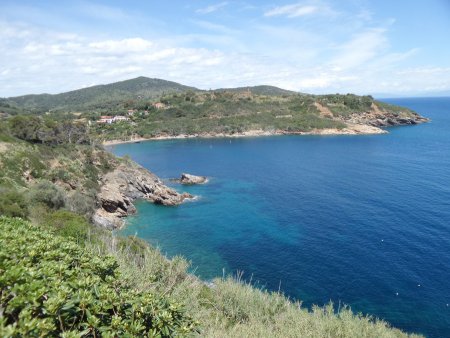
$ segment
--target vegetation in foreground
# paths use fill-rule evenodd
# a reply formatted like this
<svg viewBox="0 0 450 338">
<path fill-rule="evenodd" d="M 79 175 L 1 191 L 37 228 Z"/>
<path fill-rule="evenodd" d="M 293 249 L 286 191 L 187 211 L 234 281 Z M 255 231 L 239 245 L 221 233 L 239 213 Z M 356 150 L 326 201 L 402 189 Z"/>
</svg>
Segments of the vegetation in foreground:
<svg viewBox="0 0 450 338">
<path fill-rule="evenodd" d="M 156 296 L 152 293 L 135 291 L 120 274 L 117 262 L 111 257 L 94 255 L 88 247 L 81 247 L 74 242 L 33 226 L 19 219 L 0 218 L 0 282 L 1 298 L 0 337 L 57 337 L 121 337 L 158 336 L 163 337 L 182 336 L 194 331 L 195 323 L 181 311 L 179 304 L 169 301 L 160 295 Z"/>
</svg>

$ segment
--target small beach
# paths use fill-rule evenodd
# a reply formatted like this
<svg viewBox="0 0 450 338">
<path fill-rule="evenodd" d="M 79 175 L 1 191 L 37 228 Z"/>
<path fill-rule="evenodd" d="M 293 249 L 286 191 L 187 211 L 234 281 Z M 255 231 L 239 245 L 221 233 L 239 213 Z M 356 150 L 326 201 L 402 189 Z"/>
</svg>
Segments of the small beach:
<svg viewBox="0 0 450 338">
<path fill-rule="evenodd" d="M 361 135 L 384 134 L 389 132 L 386 130 L 376 127 L 366 125 L 350 124 L 345 128 L 341 129 L 333 128 L 315 129 L 311 131 L 302 131 L 296 132 L 277 130 L 279 131 L 251 130 L 239 133 L 228 134 L 224 133 L 205 133 L 189 135 L 190 134 L 170 135 L 163 135 L 147 138 L 138 137 L 128 140 L 108 140 L 103 142 L 103 146 L 110 146 L 119 144 L 136 143 L 147 141 L 174 140 L 181 139 L 204 138 L 230 138 L 251 137 L 268 136 L 291 135 Z"/>
</svg>

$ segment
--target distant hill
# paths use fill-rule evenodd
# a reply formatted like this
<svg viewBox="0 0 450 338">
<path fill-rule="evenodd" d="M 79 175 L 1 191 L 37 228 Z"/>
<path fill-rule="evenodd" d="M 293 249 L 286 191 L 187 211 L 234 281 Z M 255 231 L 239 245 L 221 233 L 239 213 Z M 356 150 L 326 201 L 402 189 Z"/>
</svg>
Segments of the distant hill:
<svg viewBox="0 0 450 338">
<path fill-rule="evenodd" d="M 160 97 L 166 94 L 172 94 L 190 91 L 199 92 L 203 92 L 195 87 L 186 86 L 175 82 L 152 78 L 142 77 L 137 78 L 104 85 L 99 85 L 54 95 L 50 94 L 27 95 L 0 99 L 0 112 L 14 114 L 26 112 L 30 112 L 43 113 L 49 111 L 80 112 L 93 111 L 111 111 L 122 110 L 126 105 L 133 106 L 136 101 L 152 100 Z M 221 92 L 244 93 L 248 91 L 255 95 L 278 96 L 299 94 L 295 92 L 282 89 L 277 87 L 265 85 L 259 86 L 231 88 L 221 88 L 214 91 Z"/>
<path fill-rule="evenodd" d="M 114 109 L 128 100 L 140 100 L 156 98 L 168 93 L 184 92 L 190 90 L 198 91 L 197 88 L 182 85 L 175 82 L 157 79 L 141 77 L 105 85 L 99 85 L 54 95 L 49 94 L 29 95 L 8 98 L 0 100 L 0 110 L 13 107 L 16 109 L 23 109 L 34 112 L 45 112 L 50 110 L 59 111 L 83 111 L 95 109 Z"/>
<path fill-rule="evenodd" d="M 244 92 L 249 91 L 253 94 L 258 95 L 277 96 L 288 95 L 292 95 L 299 94 L 298 92 L 287 90 L 273 86 L 267 85 L 260 85 L 258 86 L 241 87 L 233 88 L 222 88 L 217 90 L 217 91 L 240 92 Z"/>
<path fill-rule="evenodd" d="M 103 85 L 96 86 L 54 95 L 46 94 L 15 97 L 0 100 L 0 116 L 20 114 L 21 112 L 42 113 L 50 111 L 58 118 L 76 118 L 83 121 L 97 121 L 101 115 L 123 115 L 129 110 L 133 110 L 132 116 L 128 117 L 132 123 L 107 124 L 95 123 L 90 128 L 94 138 L 100 135 L 105 139 L 125 139 L 132 135 L 137 135 L 144 138 L 165 136 L 217 134 L 228 135 L 257 131 L 271 134 L 296 133 L 383 133 L 378 127 L 422 123 L 428 120 L 405 108 L 398 107 L 374 100 L 372 96 L 360 96 L 349 94 L 312 95 L 291 91 L 268 85 L 210 90 L 203 90 L 164 80 L 139 77 L 134 79 Z M 158 107 L 153 104 L 160 101 Z M 69 113 L 80 113 L 75 115 Z"/>
</svg>

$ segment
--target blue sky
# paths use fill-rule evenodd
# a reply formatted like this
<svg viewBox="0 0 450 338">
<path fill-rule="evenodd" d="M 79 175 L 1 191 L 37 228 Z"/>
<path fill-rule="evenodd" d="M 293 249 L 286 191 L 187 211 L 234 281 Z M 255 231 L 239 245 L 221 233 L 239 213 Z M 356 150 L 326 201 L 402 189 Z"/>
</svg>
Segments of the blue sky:
<svg viewBox="0 0 450 338">
<path fill-rule="evenodd" d="M 46 92 L 54 93 L 141 76 L 162 78 L 205 89 L 264 84 L 310 93 L 352 93 L 384 96 L 411 96 L 450 95 L 450 0 L 387 0 L 225 1 L 194 0 L 188 1 L 16 1 L 0 0 L 0 97 Z"/>
</svg>

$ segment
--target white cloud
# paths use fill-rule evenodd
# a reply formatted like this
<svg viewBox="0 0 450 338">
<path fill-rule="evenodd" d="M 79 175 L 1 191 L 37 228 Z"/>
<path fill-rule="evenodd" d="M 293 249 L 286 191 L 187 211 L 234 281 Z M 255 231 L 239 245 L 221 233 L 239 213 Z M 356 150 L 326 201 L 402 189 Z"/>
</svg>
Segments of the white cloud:
<svg viewBox="0 0 450 338">
<path fill-rule="evenodd" d="M 138 52 L 142 52 L 148 50 L 153 46 L 153 42 L 140 38 L 128 38 L 130 39 L 115 40 L 111 40 L 101 41 L 89 43 L 88 47 L 90 47 L 95 50 L 102 53 L 121 53 Z"/>
<path fill-rule="evenodd" d="M 293 5 L 288 5 L 284 6 L 276 7 L 264 13 L 265 17 L 278 16 L 286 16 L 290 18 L 299 17 L 299 16 L 303 16 L 315 13 L 318 11 L 318 7 L 309 5 L 295 4 L 291 4 Z"/>
<path fill-rule="evenodd" d="M 196 10 L 196 13 L 201 14 L 208 14 L 217 11 L 222 8 L 228 5 L 228 2 L 222 2 L 202 8 Z"/>
<path fill-rule="evenodd" d="M 398 71 L 397 74 L 402 75 L 414 76 L 421 75 L 438 75 L 449 74 L 450 72 L 450 67 L 417 67 L 419 68 L 415 68 Z"/>
<path fill-rule="evenodd" d="M 240 31 L 227 27 L 227 26 L 214 23 L 207 21 L 195 20 L 191 21 L 196 25 L 204 29 L 218 32 L 229 35 L 237 34 Z"/>
<path fill-rule="evenodd" d="M 385 92 L 400 93 L 450 89 L 450 69 L 443 67 L 412 67 L 409 61 L 419 54 L 420 49 L 395 50 L 389 40 L 391 21 L 379 27 L 371 20 L 370 27 L 365 23 L 360 26 L 350 25 L 335 35 L 301 25 L 302 20 L 287 20 L 282 24 L 260 19 L 246 25 L 244 31 L 240 27 L 206 21 L 189 21 L 207 31 L 194 34 L 188 31 L 184 34 L 172 35 L 164 31 L 157 40 L 138 34 L 115 37 L 111 35 L 93 37 L 85 34 L 44 29 L 39 25 L 0 21 L 0 97 L 33 93 L 49 92 L 54 93 L 80 88 L 88 84 L 108 83 L 140 76 L 158 77 L 206 89 L 211 88 L 269 84 L 304 92 L 322 93 L 337 92 L 355 92 L 361 94 Z M 266 16 L 299 17 L 304 16 L 335 15 L 325 2 L 315 1 L 278 7 L 266 12 Z M 200 13 L 210 13 L 223 7 L 229 3 L 223 2 L 203 9 Z M 370 20 L 369 15 L 364 13 L 364 19 Z"/>
<path fill-rule="evenodd" d="M 370 29 L 355 35 L 347 42 L 336 48 L 337 54 L 331 63 L 336 67 L 344 69 L 354 68 L 364 64 L 379 55 L 383 55 L 388 45 L 388 41 L 386 35 L 386 29 L 380 28 Z"/>
<path fill-rule="evenodd" d="M 3 51 L 0 55 L 0 62 L 5 68 L 0 70 L 0 97 L 34 92 L 38 93 L 43 91 L 54 93 L 78 88 L 87 83 L 106 83 L 143 75 L 168 79 L 173 74 L 172 80 L 180 81 L 184 79 L 189 84 L 197 74 L 212 74 L 208 70 L 214 67 L 223 69 L 221 65 L 230 61 L 222 52 L 203 48 L 189 48 L 173 45 L 169 42 L 153 41 L 139 37 L 120 39 L 94 40 L 88 37 L 76 36 L 43 30 L 37 27 L 27 27 L 30 34 L 24 35 L 14 39 L 5 39 L 24 28 L 19 25 L 9 24 L 9 31 L 0 31 L 0 46 Z"/>
<path fill-rule="evenodd" d="M 264 17 L 272 17 L 281 16 L 289 18 L 293 18 L 309 16 L 319 16 L 328 17 L 328 18 L 337 16 L 339 13 L 334 10 L 330 5 L 325 2 L 316 0 L 317 1 L 308 1 L 290 4 L 282 6 L 278 6 L 264 12 Z"/>
</svg>

